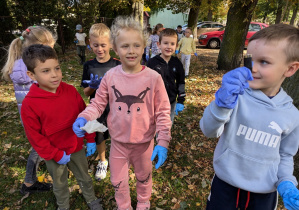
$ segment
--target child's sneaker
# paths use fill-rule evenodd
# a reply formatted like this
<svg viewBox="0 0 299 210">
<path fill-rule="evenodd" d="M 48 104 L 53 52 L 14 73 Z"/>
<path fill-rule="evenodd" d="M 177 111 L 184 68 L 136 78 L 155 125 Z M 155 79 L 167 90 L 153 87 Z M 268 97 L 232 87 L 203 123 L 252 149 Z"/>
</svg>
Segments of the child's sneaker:
<svg viewBox="0 0 299 210">
<path fill-rule="evenodd" d="M 95 174 L 95 178 L 98 180 L 100 180 L 106 178 L 108 163 L 108 161 L 106 160 L 104 161 L 99 161 L 97 166 L 97 170 Z"/>
<path fill-rule="evenodd" d="M 22 184 L 22 186 L 20 190 L 20 193 L 24 195 L 28 193 L 41 192 L 50 191 L 52 189 L 53 185 L 50 183 L 43 183 L 36 181 L 32 186 L 28 187 L 24 184 Z"/>
<path fill-rule="evenodd" d="M 149 210 L 150 208 L 150 202 L 149 201 L 147 202 L 138 202 L 136 208 L 136 210 Z"/>
<path fill-rule="evenodd" d="M 92 210 L 103 210 L 102 205 L 100 203 L 101 199 L 97 199 L 95 200 L 90 203 L 88 203 L 89 208 Z"/>
</svg>

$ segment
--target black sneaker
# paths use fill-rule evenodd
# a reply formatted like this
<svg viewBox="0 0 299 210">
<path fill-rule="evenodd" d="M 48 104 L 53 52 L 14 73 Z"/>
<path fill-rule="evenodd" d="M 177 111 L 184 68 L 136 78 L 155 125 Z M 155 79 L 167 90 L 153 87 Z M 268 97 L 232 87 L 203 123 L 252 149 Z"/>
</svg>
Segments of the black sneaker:
<svg viewBox="0 0 299 210">
<path fill-rule="evenodd" d="M 28 187 L 24 184 L 22 184 L 22 186 L 20 190 L 20 193 L 24 195 L 28 193 L 41 192 L 49 191 L 51 190 L 53 185 L 50 183 L 43 183 L 36 181 L 32 186 Z"/>
<path fill-rule="evenodd" d="M 88 203 L 89 208 L 92 210 L 103 210 L 103 208 L 101 204 L 100 203 L 101 199 L 97 199 L 95 200 L 90 203 Z"/>
</svg>

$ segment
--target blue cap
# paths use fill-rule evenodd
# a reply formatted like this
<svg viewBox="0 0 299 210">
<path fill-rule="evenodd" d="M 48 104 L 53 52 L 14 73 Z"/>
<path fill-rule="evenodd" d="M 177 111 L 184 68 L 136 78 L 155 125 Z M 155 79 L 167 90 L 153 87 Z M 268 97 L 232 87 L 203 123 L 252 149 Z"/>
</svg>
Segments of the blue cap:
<svg viewBox="0 0 299 210">
<path fill-rule="evenodd" d="M 82 25 L 78 24 L 77 26 L 76 24 L 76 30 L 81 30 L 82 29 Z"/>
</svg>

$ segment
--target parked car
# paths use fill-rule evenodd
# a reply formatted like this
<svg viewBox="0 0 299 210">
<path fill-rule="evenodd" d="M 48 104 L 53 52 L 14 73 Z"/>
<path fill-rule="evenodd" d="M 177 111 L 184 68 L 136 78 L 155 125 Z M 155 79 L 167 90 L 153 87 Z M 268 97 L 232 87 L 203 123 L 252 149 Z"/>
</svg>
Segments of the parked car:
<svg viewBox="0 0 299 210">
<path fill-rule="evenodd" d="M 223 39 L 223 36 L 225 31 L 225 27 L 223 27 L 218 30 L 219 31 L 214 31 L 201 34 L 198 38 L 199 44 L 202 45 L 203 45 L 209 48 L 219 48 Z M 249 26 L 249 27 L 245 42 L 245 47 L 247 47 L 248 43 L 248 41 L 254 33 L 266 27 L 268 27 L 268 25 L 264 23 L 255 22 L 251 22 Z"/>
<path fill-rule="evenodd" d="M 198 25 L 197 26 L 197 34 L 198 36 L 204 33 L 212 31 L 216 31 L 220 28 L 224 27 L 224 25 L 220 23 L 214 22 L 204 22 Z"/>
</svg>

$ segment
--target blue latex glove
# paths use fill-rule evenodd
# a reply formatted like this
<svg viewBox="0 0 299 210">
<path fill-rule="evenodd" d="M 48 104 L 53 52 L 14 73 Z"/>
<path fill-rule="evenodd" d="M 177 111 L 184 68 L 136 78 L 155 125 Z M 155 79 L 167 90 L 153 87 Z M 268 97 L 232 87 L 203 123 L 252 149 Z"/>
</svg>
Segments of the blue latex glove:
<svg viewBox="0 0 299 210">
<path fill-rule="evenodd" d="M 278 185 L 277 189 L 279 193 L 283 199 L 284 205 L 288 210 L 298 210 L 299 208 L 299 191 L 292 182 L 288 181 L 283 181 Z"/>
<path fill-rule="evenodd" d="M 65 151 L 63 155 L 63 156 L 57 163 L 61 165 L 65 165 L 66 164 L 70 161 L 70 156 L 72 155 L 66 155 Z"/>
<path fill-rule="evenodd" d="M 74 43 L 77 44 L 78 42 L 78 40 L 74 40 Z"/>
<path fill-rule="evenodd" d="M 179 50 L 175 50 L 175 51 L 176 56 L 179 52 Z"/>
<path fill-rule="evenodd" d="M 81 117 L 80 117 L 78 118 L 77 118 L 73 125 L 73 127 L 72 127 L 75 134 L 79 137 L 84 137 L 85 135 L 85 133 L 86 131 L 79 129 L 82 127 L 87 123 L 87 120 L 85 118 Z"/>
<path fill-rule="evenodd" d="M 87 149 L 86 156 L 87 157 L 95 153 L 96 149 L 96 143 L 86 143 L 86 148 L 87 146 L 86 151 Z"/>
<path fill-rule="evenodd" d="M 154 148 L 151 158 L 151 161 L 153 161 L 158 154 L 158 160 L 155 166 L 156 170 L 157 169 L 162 165 L 163 165 L 163 164 L 167 158 L 167 153 L 168 149 L 162 146 L 158 145 Z"/>
<path fill-rule="evenodd" d="M 90 80 L 83 80 L 83 84 L 84 83 L 88 84 L 90 88 L 97 89 L 98 89 L 99 86 L 101 82 L 102 78 L 103 77 L 98 78 L 98 75 L 95 75 L 95 77 L 92 73 L 90 76 Z"/>
<path fill-rule="evenodd" d="M 184 107 L 184 105 L 180 103 L 177 103 L 176 105 L 175 112 L 177 116 L 179 114 L 177 113 L 183 111 Z"/>
<path fill-rule="evenodd" d="M 220 89 L 216 92 L 215 97 L 215 101 L 218 106 L 221 107 L 232 109 L 236 106 L 239 93 L 240 95 L 244 94 L 244 89 L 248 88 L 249 87 L 248 80 L 253 80 L 253 78 L 251 72 L 248 68 L 244 67 L 240 67 L 230 71 L 223 76 L 222 81 L 222 85 Z"/>
<path fill-rule="evenodd" d="M 149 55 L 146 55 L 146 61 L 150 60 L 149 59 Z"/>
<path fill-rule="evenodd" d="M 91 45 L 87 45 L 87 48 L 90 50 L 92 50 L 90 46 Z"/>
<path fill-rule="evenodd" d="M 193 54 L 196 56 L 198 56 L 198 54 L 196 53 Z"/>
</svg>

